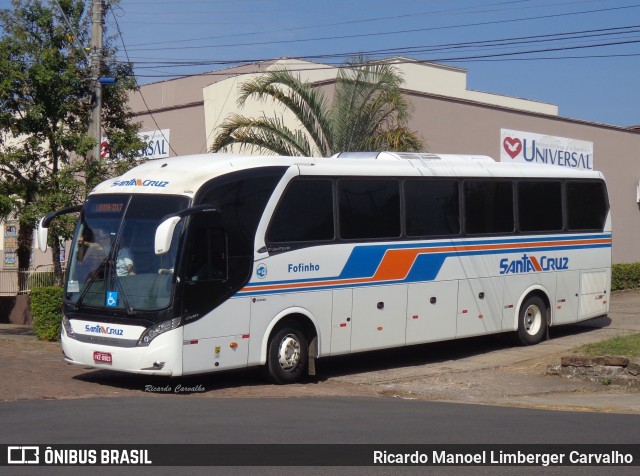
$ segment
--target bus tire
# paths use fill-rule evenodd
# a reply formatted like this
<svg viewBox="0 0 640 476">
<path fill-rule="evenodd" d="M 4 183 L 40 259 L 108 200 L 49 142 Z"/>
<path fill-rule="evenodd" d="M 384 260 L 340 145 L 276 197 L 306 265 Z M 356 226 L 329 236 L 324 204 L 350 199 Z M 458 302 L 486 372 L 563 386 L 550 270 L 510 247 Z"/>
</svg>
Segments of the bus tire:
<svg viewBox="0 0 640 476">
<path fill-rule="evenodd" d="M 297 382 L 304 376 L 308 363 L 308 343 L 305 335 L 300 326 L 294 322 L 287 322 L 274 333 L 271 338 L 268 345 L 266 371 L 268 379 L 277 384 L 285 384 Z"/>
<path fill-rule="evenodd" d="M 534 295 L 528 297 L 523 303 L 519 311 L 517 335 L 519 343 L 526 345 L 534 345 L 540 343 L 543 339 L 546 333 L 547 325 L 547 316 L 548 312 L 547 305 L 541 297 Z"/>
</svg>

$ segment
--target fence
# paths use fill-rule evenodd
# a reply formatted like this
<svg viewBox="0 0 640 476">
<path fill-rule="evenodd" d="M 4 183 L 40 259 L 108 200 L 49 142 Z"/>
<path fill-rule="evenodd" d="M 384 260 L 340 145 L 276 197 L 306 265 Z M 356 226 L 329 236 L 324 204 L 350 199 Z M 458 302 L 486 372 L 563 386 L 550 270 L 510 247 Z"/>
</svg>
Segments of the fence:
<svg viewBox="0 0 640 476">
<path fill-rule="evenodd" d="M 48 265 L 41 265 L 34 268 L 23 271 L 13 270 L 0 270 L 0 296 L 15 296 L 19 294 L 28 294 L 33 287 L 52 286 L 54 283 L 53 264 Z"/>
</svg>

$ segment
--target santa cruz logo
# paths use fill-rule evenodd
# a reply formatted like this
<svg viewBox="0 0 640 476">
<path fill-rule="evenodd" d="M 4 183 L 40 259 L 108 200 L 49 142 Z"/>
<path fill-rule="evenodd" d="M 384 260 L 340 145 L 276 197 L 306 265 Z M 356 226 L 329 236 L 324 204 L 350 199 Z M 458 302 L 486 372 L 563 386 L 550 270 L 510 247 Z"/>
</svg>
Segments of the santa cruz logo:
<svg viewBox="0 0 640 476">
<path fill-rule="evenodd" d="M 128 180 L 118 180 L 114 182 L 111 186 L 113 187 L 128 186 L 155 187 L 159 187 L 164 188 L 170 182 L 166 181 L 149 180 L 133 179 Z"/>
<path fill-rule="evenodd" d="M 513 260 L 505 258 L 500 261 L 500 274 L 511 274 L 535 272 L 565 270 L 569 269 L 567 257 L 549 257 L 544 255 L 540 257 L 528 256 L 525 253 L 521 258 Z"/>
<path fill-rule="evenodd" d="M 123 336 L 124 330 L 120 329 L 98 325 L 95 326 L 85 325 L 85 332 L 89 333 L 93 333 L 110 335 Z"/>
</svg>

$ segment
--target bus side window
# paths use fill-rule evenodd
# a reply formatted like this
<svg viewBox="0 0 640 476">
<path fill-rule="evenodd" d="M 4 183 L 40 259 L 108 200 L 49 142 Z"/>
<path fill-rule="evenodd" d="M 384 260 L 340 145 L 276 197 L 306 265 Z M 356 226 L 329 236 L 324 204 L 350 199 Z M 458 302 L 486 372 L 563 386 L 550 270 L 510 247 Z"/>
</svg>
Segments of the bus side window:
<svg viewBox="0 0 640 476">
<path fill-rule="evenodd" d="M 458 235 L 460 231 L 458 180 L 434 179 L 412 179 L 405 181 L 404 188 L 405 201 L 406 229 L 407 236 L 413 237 L 424 236 L 435 236 Z"/>
<path fill-rule="evenodd" d="M 401 234 L 400 211 L 400 188 L 399 181 L 394 179 L 341 179 L 338 183 L 338 193 L 340 236 L 344 239 L 398 238 Z"/>
<path fill-rule="evenodd" d="M 607 214 L 607 201 L 604 183 L 600 181 L 568 181 L 566 184 L 566 201 L 568 230 L 597 230 L 601 231 L 604 227 Z"/>
<path fill-rule="evenodd" d="M 302 179 L 292 181 L 283 196 L 274 213 L 267 235 L 268 243 L 299 242 L 313 242 L 333 240 L 335 235 L 334 228 L 333 199 L 333 185 L 331 180 L 325 179 Z"/>
<path fill-rule="evenodd" d="M 498 180 L 464 180 L 464 214 L 465 232 L 469 234 L 483 234 L 512 233 L 514 230 L 513 185 L 512 181 Z"/>
<path fill-rule="evenodd" d="M 518 206 L 518 214 L 519 230 L 523 232 L 542 232 L 561 231 L 563 227 L 562 200 L 561 181 L 545 181 L 537 180 L 535 181 L 520 181 L 517 185 L 518 196 L 517 200 Z"/>
</svg>

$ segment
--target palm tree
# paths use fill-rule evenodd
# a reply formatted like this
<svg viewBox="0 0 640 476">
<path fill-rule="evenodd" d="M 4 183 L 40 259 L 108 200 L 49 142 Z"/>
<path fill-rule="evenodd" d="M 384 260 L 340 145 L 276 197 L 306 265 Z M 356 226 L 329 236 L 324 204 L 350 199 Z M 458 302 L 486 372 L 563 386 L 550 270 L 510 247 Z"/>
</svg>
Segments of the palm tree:
<svg viewBox="0 0 640 476">
<path fill-rule="evenodd" d="M 276 70 L 243 84 L 238 101 L 239 108 L 251 97 L 264 101 L 270 99 L 280 103 L 294 114 L 301 126 L 300 130 L 292 130 L 286 126 L 282 117 L 268 117 L 248 118 L 238 114 L 231 114 L 224 122 L 211 148 L 212 152 L 228 150 L 236 143 L 242 149 L 268 151 L 279 155 L 294 156 L 330 156 L 339 151 L 373 151 L 378 150 L 419 151 L 424 149 L 424 145 L 418 135 L 407 128 L 411 108 L 399 89 L 403 81 L 397 69 L 389 63 L 363 62 L 360 57 L 351 60 L 339 71 L 332 104 L 329 108 L 323 93 L 287 70 Z"/>
</svg>

